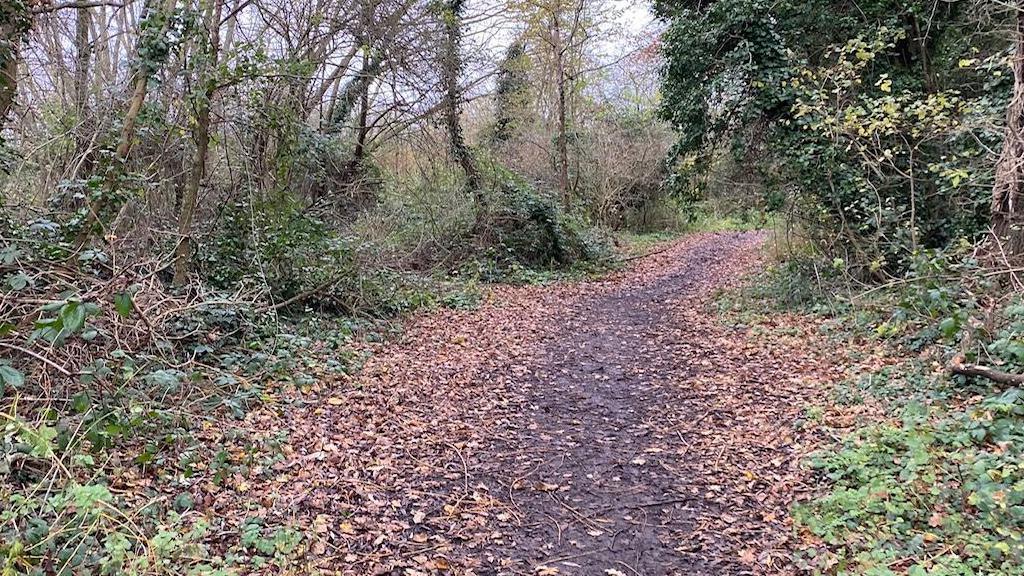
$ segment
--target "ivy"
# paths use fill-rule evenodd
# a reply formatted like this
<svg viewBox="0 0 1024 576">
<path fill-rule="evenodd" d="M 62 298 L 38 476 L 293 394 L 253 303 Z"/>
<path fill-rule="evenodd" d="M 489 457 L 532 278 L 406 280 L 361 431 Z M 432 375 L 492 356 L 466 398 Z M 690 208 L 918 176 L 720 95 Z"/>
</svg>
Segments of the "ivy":
<svg viewBox="0 0 1024 576">
<path fill-rule="evenodd" d="M 665 1 L 657 7 L 671 22 L 664 39 L 665 63 L 661 115 L 679 131 L 669 186 L 680 197 L 700 201 L 707 174 L 716 171 L 715 160 L 725 151 L 757 175 L 773 206 L 791 208 L 819 249 L 848 263 L 849 272 L 864 277 L 899 275 L 909 267 L 917 250 L 941 248 L 960 238 L 973 239 L 986 232 L 994 152 L 1001 145 L 999 126 L 1008 95 L 1007 70 L 1008 40 L 997 33 L 1006 15 L 999 15 L 965 40 L 964 31 L 977 23 L 956 1 L 940 8 L 906 0 L 880 0 L 851 6 L 831 1 L 766 3 L 759 0 L 721 0 L 708 3 Z"/>
</svg>

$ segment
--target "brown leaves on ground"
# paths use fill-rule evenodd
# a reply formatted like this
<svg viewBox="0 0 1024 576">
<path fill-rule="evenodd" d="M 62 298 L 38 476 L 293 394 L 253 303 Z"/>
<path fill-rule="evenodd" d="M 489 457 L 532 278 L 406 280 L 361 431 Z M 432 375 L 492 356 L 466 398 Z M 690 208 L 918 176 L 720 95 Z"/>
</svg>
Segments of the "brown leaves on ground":
<svg viewBox="0 0 1024 576">
<path fill-rule="evenodd" d="M 239 523 L 248 517 L 301 528 L 304 534 L 300 572 L 321 569 L 343 574 L 729 574 L 786 572 L 792 530 L 787 512 L 793 497 L 806 489 L 800 461 L 813 441 L 799 424 L 806 406 L 814 404 L 821 383 L 839 377 L 830 366 L 835 351 L 816 347 L 818 327 L 804 319 L 782 316 L 756 327 L 726 325 L 707 305 L 713 292 L 731 286 L 758 263 L 761 237 L 755 233 L 688 236 L 666 252 L 633 262 L 629 270 L 600 281 L 542 287 L 494 287 L 479 310 L 443 310 L 413 318 L 399 343 L 372 345 L 373 355 L 358 377 L 322 380 L 307 395 L 296 393 L 249 415 L 244 425 L 268 438 L 283 437 L 282 460 L 229 481 L 225 487 L 199 486 L 201 511 Z"/>
</svg>

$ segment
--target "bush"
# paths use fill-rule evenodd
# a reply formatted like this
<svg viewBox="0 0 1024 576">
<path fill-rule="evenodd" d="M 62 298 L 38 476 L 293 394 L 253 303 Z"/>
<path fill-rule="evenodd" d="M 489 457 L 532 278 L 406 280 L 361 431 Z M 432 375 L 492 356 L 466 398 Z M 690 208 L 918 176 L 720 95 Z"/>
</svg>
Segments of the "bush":
<svg viewBox="0 0 1024 576">
<path fill-rule="evenodd" d="M 233 289 L 243 282 L 260 282 L 273 301 L 283 301 L 314 289 L 336 278 L 347 279 L 359 277 L 353 252 L 344 240 L 329 232 L 322 223 L 303 213 L 297 203 L 289 198 L 282 198 L 272 203 L 238 203 L 225 209 L 212 236 L 199 251 L 201 269 L 206 280 L 217 289 Z"/>
<path fill-rule="evenodd" d="M 505 264 L 515 263 L 529 268 L 548 269 L 565 268 L 579 262 L 594 261 L 607 257 L 610 253 L 609 245 L 590 227 L 585 222 L 565 215 L 555 201 L 539 194 L 530 187 L 519 181 L 509 179 L 504 184 L 486 226 L 487 230 L 481 232 L 483 239 L 494 238 L 486 247 L 485 255 Z"/>
</svg>

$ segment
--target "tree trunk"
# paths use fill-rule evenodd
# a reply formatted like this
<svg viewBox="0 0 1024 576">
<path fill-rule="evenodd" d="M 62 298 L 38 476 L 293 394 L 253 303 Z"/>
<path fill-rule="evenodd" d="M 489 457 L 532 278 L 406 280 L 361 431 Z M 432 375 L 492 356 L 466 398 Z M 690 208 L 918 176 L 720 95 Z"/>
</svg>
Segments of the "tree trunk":
<svg viewBox="0 0 1024 576">
<path fill-rule="evenodd" d="M 0 50 L 7 53 L 0 53 L 0 129 L 2 129 L 12 109 L 17 91 L 18 52 L 12 44 L 11 46 L 0 46 Z M 0 39 L 0 42 L 7 43 L 7 39 Z"/>
<path fill-rule="evenodd" d="M 557 137 L 557 161 L 559 189 L 562 196 L 563 205 L 568 209 L 572 201 L 569 180 L 567 129 L 567 114 L 566 110 L 567 102 L 566 90 L 565 49 L 563 42 L 560 16 L 556 12 L 553 16 L 553 43 L 555 52 L 556 66 L 558 132 Z"/>
<path fill-rule="evenodd" d="M 76 27 L 75 46 L 76 54 L 74 84 L 76 110 L 79 114 L 79 121 L 81 121 L 81 114 L 87 107 L 88 85 L 89 67 L 91 59 L 90 34 L 90 24 L 91 16 L 89 7 L 81 7 L 76 9 Z"/>
<path fill-rule="evenodd" d="M 1024 210 L 1021 205 L 1024 188 L 1024 0 L 1019 0 L 1015 5 L 1017 12 L 1015 37 L 1015 53 L 1012 65 L 1014 80 L 1012 97 L 1008 106 L 1002 151 L 996 166 L 996 170 L 991 209 L 993 229 L 998 242 L 1003 243 L 1003 251 L 1012 256 L 1024 255 Z"/>
<path fill-rule="evenodd" d="M 24 37 L 29 32 L 31 21 L 31 14 L 27 4 L 19 4 L 15 3 L 7 6 L 0 5 L 0 65 L 0 130 L 2 130 L 14 105 L 18 84 L 18 67 L 20 46 Z"/>
<path fill-rule="evenodd" d="M 108 197 L 116 192 L 118 187 L 118 178 L 127 159 L 135 136 L 135 125 L 146 99 L 149 81 L 157 71 L 157 66 L 152 63 L 144 63 L 144 56 L 141 52 L 147 49 L 142 38 L 138 47 L 140 53 L 136 55 L 139 61 L 134 77 L 135 83 L 133 93 L 123 120 L 123 124 L 114 154 L 115 165 L 108 168 L 105 183 L 105 195 L 100 197 L 94 205 L 88 207 L 86 221 L 78 234 L 76 251 L 81 249 L 88 241 L 94 226 L 99 223 Z M 170 23 L 170 15 L 174 9 L 176 0 L 164 0 L 164 4 L 156 7 L 157 13 L 162 15 L 160 28 L 156 31 L 157 39 L 164 39 Z M 147 3 L 145 14 L 152 14 L 154 9 Z M 154 4 L 159 0 L 151 0 Z"/>
<path fill-rule="evenodd" d="M 449 139 L 450 148 L 454 157 L 467 177 L 467 187 L 473 195 L 476 208 L 476 219 L 478 226 L 485 219 L 487 211 L 486 199 L 482 189 L 480 174 L 468 145 L 466 144 L 461 123 L 460 114 L 462 95 L 459 79 L 462 69 L 462 62 L 460 53 L 461 35 L 461 16 L 462 0 L 450 0 L 443 15 L 446 33 L 442 66 L 442 78 L 445 88 L 444 117 Z"/>
<path fill-rule="evenodd" d="M 194 97 L 196 114 L 193 134 L 196 146 L 193 166 L 188 178 L 179 215 L 178 240 L 175 253 L 173 284 L 178 287 L 187 283 L 190 256 L 192 249 L 192 225 L 197 204 L 199 190 L 206 173 L 208 151 L 210 139 L 211 107 L 217 85 L 215 76 L 219 58 L 220 26 L 223 5 L 221 0 L 212 0 L 213 4 L 207 11 L 206 25 L 208 36 L 201 44 L 201 53 L 199 57 L 202 63 L 197 71 L 197 81 L 200 91 Z"/>
<path fill-rule="evenodd" d="M 368 119 L 369 107 L 369 90 L 370 86 L 368 82 L 361 83 L 360 106 L 357 125 L 357 137 L 353 155 L 354 161 L 358 164 L 354 167 L 358 170 L 364 159 L 366 154 L 366 144 L 369 133 Z M 365 74 L 368 63 L 364 59 L 363 71 Z"/>
<path fill-rule="evenodd" d="M 74 132 L 77 153 L 82 155 L 81 161 L 75 169 L 75 174 L 90 171 L 93 167 L 93 155 L 87 151 L 89 131 L 85 123 L 89 113 L 89 71 L 92 54 L 92 50 L 90 42 L 91 14 L 89 7 L 81 7 L 76 9 L 76 28 L 75 45 L 76 55 L 74 75 L 74 96 L 77 125 Z"/>
</svg>

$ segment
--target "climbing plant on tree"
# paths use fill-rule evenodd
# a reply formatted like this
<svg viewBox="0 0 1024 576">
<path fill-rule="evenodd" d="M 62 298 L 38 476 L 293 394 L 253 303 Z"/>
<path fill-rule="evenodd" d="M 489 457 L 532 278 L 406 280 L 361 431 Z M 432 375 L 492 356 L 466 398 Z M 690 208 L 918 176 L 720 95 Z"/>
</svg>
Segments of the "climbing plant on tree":
<svg viewBox="0 0 1024 576">
<path fill-rule="evenodd" d="M 509 46 L 499 66 L 495 97 L 496 103 L 496 113 L 495 124 L 492 137 L 495 142 L 505 142 L 512 138 L 522 121 L 528 102 L 529 79 L 526 72 L 527 58 L 525 45 L 520 39 Z"/>
<path fill-rule="evenodd" d="M 926 3 L 909 0 L 885 0 L 857 4 L 825 0 L 769 3 L 758 0 L 721 0 L 709 3 L 662 1 L 657 8 L 672 23 L 664 38 L 663 116 L 677 128 L 680 138 L 674 152 L 676 190 L 701 196 L 688 175 L 708 171 L 711 152 L 725 148 L 744 155 L 743 160 L 756 166 L 765 192 L 784 195 L 819 245 L 865 275 L 894 273 L 905 268 L 919 248 L 939 248 L 959 237 L 975 237 L 986 230 L 993 161 L 990 151 L 1000 146 L 997 130 L 1010 88 L 1002 69 L 1009 44 L 1004 33 L 1009 16 L 1006 10 L 980 18 L 970 2 Z"/>
<path fill-rule="evenodd" d="M 465 0 L 448 0 L 438 6 L 444 33 L 440 65 L 442 80 L 444 87 L 444 119 L 448 135 L 451 152 L 466 176 L 468 189 L 473 194 L 476 207 L 478 225 L 486 211 L 486 199 L 483 193 L 479 172 L 464 136 L 460 116 L 463 93 L 459 80 L 463 70 L 462 58 L 460 52 L 462 32 L 462 12 Z"/>
<path fill-rule="evenodd" d="M 72 223 L 72 228 L 79 228 L 77 243 L 80 248 L 87 243 L 91 235 L 104 227 L 106 220 L 121 207 L 124 200 L 125 163 L 131 150 L 135 135 L 136 124 L 145 104 L 151 82 L 166 60 L 174 41 L 169 32 L 182 21 L 175 9 L 176 0 L 151 0 L 145 4 L 144 18 L 140 26 L 141 34 L 138 44 L 133 78 L 134 88 L 124 113 L 116 147 L 105 151 L 104 176 L 93 178 L 86 204 L 79 212 Z"/>
<path fill-rule="evenodd" d="M 7 149 L 2 132 L 15 101 L 17 90 L 17 74 L 19 55 L 19 48 L 31 26 L 31 12 L 25 0 L 11 0 L 0 2 L 0 170 L 6 170 L 7 163 L 5 159 Z"/>
</svg>

